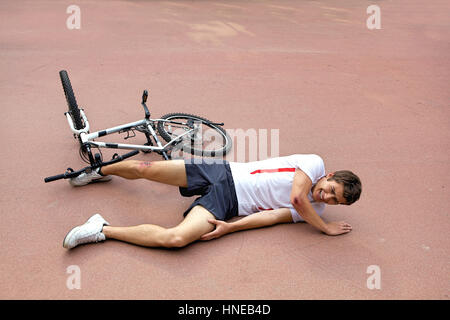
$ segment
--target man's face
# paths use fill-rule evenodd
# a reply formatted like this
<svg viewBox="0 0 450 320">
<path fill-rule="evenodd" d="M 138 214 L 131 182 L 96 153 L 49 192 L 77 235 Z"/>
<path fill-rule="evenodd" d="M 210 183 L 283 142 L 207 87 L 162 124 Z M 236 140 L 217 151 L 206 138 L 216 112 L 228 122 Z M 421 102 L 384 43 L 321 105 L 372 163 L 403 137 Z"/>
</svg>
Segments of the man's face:
<svg viewBox="0 0 450 320">
<path fill-rule="evenodd" d="M 340 184 L 333 180 L 328 181 L 329 178 L 333 176 L 333 173 L 330 173 L 325 177 L 319 180 L 312 190 L 312 195 L 315 202 L 323 202 L 330 205 L 345 204 L 346 201 L 343 195 L 344 188 L 342 184 Z"/>
</svg>

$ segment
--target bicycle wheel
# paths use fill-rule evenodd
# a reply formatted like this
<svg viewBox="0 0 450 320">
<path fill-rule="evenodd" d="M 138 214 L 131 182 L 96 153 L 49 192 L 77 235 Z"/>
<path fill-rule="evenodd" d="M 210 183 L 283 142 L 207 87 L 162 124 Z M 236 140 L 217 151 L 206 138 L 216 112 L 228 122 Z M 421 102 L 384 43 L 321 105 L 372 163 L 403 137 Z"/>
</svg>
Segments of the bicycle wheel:
<svg viewBox="0 0 450 320">
<path fill-rule="evenodd" d="M 232 145 L 232 140 L 226 131 L 218 125 L 214 124 L 210 120 L 194 115 L 183 113 L 171 113 L 163 116 L 160 118 L 168 121 L 158 121 L 157 128 L 160 135 L 167 142 L 169 142 L 181 135 L 190 129 L 186 122 L 190 121 L 199 126 L 199 129 L 196 135 L 187 134 L 182 137 L 182 150 L 187 152 L 193 155 L 211 157 L 216 157 L 223 156 L 228 153 Z"/>
<path fill-rule="evenodd" d="M 82 119 L 80 113 L 71 84 L 69 77 L 66 70 L 61 70 L 59 73 L 62 84 L 66 99 L 69 108 L 69 112 L 71 116 L 76 130 L 84 129 L 84 124 Z"/>
</svg>

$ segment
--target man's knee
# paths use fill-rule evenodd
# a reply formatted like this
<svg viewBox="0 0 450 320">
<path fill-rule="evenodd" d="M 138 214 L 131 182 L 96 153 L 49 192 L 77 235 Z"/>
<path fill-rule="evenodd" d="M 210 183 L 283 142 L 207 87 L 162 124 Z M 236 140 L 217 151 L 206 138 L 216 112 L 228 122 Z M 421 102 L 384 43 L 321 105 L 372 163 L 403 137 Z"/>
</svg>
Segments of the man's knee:
<svg viewBox="0 0 450 320">
<path fill-rule="evenodd" d="M 169 248 L 180 248 L 185 246 L 189 244 L 190 242 L 180 231 L 175 228 L 171 229 L 168 229 L 167 232 L 163 246 Z"/>
<path fill-rule="evenodd" d="M 147 161 L 131 160 L 132 162 L 130 163 L 131 169 L 137 176 L 141 178 L 145 178 L 148 174 L 148 170 L 151 166 L 151 162 Z"/>
</svg>

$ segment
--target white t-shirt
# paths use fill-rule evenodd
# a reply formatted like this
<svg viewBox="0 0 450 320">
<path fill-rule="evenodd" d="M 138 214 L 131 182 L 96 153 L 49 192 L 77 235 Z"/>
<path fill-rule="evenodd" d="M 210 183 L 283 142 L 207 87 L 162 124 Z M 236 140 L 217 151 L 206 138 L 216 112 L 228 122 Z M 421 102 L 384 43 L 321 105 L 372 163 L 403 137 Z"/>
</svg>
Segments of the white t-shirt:
<svg viewBox="0 0 450 320">
<path fill-rule="evenodd" d="M 325 170 L 323 161 L 320 156 L 313 154 L 296 154 L 288 156 L 268 159 L 266 160 L 243 163 L 233 162 L 229 163 L 235 186 L 238 203 L 239 216 L 249 215 L 256 212 L 280 208 L 289 208 L 294 222 L 304 221 L 292 205 L 290 199 L 292 185 L 295 173 L 295 169 L 301 169 L 311 179 L 313 186 L 325 175 Z M 318 203 L 313 200 L 311 190 L 307 195 L 315 211 L 320 215 L 324 212 L 325 203 Z"/>
</svg>

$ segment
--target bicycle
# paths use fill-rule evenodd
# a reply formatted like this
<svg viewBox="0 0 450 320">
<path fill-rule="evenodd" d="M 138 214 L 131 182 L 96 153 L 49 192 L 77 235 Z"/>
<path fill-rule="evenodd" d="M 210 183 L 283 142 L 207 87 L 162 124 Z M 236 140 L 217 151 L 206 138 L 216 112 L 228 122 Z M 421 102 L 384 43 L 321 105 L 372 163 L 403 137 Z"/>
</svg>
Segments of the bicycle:
<svg viewBox="0 0 450 320">
<path fill-rule="evenodd" d="M 143 91 L 141 104 L 144 109 L 145 115 L 144 119 L 102 130 L 90 132 L 90 125 L 83 107 L 79 109 L 67 71 L 62 69 L 59 73 L 69 110 L 64 113 L 74 137 L 78 141 L 80 146 L 79 153 L 82 160 L 91 165 L 75 172 L 72 168 L 67 168 L 65 173 L 45 178 L 45 183 L 61 179 L 66 179 L 75 177 L 82 173 L 132 157 L 141 151 L 145 153 L 154 152 L 158 153 L 166 160 L 171 160 L 175 151 L 185 152 L 202 157 L 221 157 L 228 153 L 232 145 L 232 140 L 227 132 L 222 127 L 225 123 L 216 123 L 202 117 L 185 113 L 169 113 L 158 119 L 153 119 L 146 104 L 148 97 L 148 90 Z M 126 133 L 124 140 L 135 137 L 137 132 L 144 134 L 147 142 L 143 144 L 136 144 L 114 143 L 96 141 L 94 140 L 114 133 Z M 114 154 L 110 161 L 104 162 L 100 148 L 122 149 L 135 150 L 123 155 Z M 157 131 L 165 142 L 164 146 L 158 136 Z M 93 148 L 97 148 L 100 152 L 93 154 Z M 208 128 L 206 131 L 202 130 L 204 126 Z M 211 143 L 217 143 L 217 147 Z"/>
</svg>

